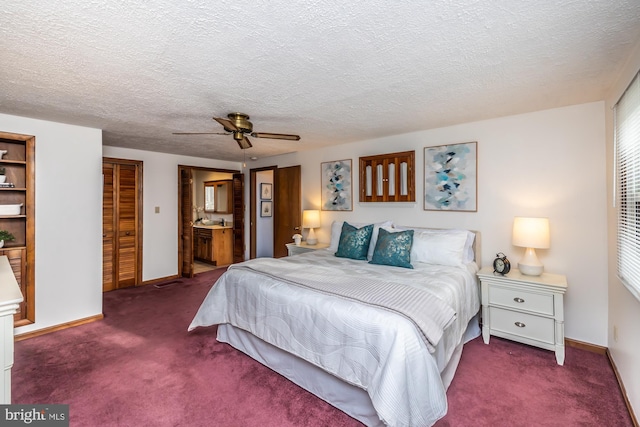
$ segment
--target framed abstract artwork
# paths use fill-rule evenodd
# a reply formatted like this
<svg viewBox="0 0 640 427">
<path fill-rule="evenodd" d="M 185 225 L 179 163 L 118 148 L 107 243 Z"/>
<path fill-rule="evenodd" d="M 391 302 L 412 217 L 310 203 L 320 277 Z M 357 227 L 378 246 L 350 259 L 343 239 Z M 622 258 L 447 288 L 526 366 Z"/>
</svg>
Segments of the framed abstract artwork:
<svg viewBox="0 0 640 427">
<path fill-rule="evenodd" d="M 321 184 L 322 188 L 321 195 L 321 209 L 325 211 L 353 211 L 352 192 L 352 159 L 346 160 L 342 160 L 326 162 L 321 163 Z"/>
<path fill-rule="evenodd" d="M 457 144 L 428 147 L 424 147 L 424 210 L 449 211 L 458 211 L 477 212 L 477 141 Z"/>
</svg>

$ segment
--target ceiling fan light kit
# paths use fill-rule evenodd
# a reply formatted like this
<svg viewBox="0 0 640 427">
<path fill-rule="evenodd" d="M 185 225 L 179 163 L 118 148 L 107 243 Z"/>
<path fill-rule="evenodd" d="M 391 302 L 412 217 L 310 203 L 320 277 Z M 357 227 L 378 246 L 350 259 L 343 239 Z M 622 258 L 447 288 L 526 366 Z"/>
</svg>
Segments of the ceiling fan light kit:
<svg viewBox="0 0 640 427">
<path fill-rule="evenodd" d="M 253 146 L 245 134 L 249 134 L 253 137 L 258 138 L 279 139 L 283 140 L 300 141 L 300 135 L 253 132 L 253 125 L 249 120 L 249 115 L 242 113 L 236 112 L 227 114 L 228 119 L 216 117 L 212 118 L 224 127 L 225 134 L 232 134 L 241 149 L 247 149 Z M 214 132 L 208 133 L 200 132 L 200 133 L 179 132 L 174 135 L 191 135 L 214 134 L 223 134 Z"/>
</svg>

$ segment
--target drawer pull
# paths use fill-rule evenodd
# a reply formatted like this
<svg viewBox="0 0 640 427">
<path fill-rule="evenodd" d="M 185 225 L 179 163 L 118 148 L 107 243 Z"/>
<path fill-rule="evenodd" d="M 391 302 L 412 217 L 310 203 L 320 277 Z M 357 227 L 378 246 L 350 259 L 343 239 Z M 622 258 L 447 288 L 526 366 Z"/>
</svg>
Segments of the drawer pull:
<svg viewBox="0 0 640 427">
<path fill-rule="evenodd" d="M 513 299 L 516 303 L 524 303 L 525 301 L 525 300 L 519 297 L 517 297 Z"/>
<path fill-rule="evenodd" d="M 515 325 L 520 328 L 524 328 L 526 325 L 524 323 L 520 322 L 515 322 Z"/>
</svg>

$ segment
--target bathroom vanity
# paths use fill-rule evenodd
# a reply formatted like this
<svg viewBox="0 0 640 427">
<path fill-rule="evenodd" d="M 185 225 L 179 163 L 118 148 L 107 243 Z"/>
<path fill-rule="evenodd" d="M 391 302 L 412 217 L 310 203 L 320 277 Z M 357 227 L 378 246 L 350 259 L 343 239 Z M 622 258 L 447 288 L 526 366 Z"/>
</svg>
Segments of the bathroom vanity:
<svg viewBox="0 0 640 427">
<path fill-rule="evenodd" d="M 224 226 L 218 225 L 201 225 L 197 224 L 193 226 L 194 259 L 214 265 L 219 266 L 224 266 L 232 264 L 233 260 L 233 227 L 229 225 Z"/>
</svg>

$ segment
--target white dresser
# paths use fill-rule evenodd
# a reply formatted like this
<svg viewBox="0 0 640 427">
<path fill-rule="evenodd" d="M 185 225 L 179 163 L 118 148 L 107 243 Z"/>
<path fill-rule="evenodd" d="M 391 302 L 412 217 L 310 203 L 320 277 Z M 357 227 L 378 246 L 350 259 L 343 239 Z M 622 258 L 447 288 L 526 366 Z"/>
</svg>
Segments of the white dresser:
<svg viewBox="0 0 640 427">
<path fill-rule="evenodd" d="M 8 260 L 6 256 L 0 256 L 0 338 L 3 346 L 0 357 L 3 369 L 2 384 L 0 390 L 0 404 L 11 404 L 11 370 L 13 365 L 14 355 L 14 315 L 17 311 L 21 302 L 24 300 Z"/>
<path fill-rule="evenodd" d="M 568 286 L 565 275 L 544 273 L 540 276 L 529 276 L 521 274 L 518 270 L 513 270 L 507 275 L 494 274 L 492 267 L 484 267 L 478 274 L 481 284 L 482 312 L 482 333 L 485 344 L 489 344 L 491 335 L 554 351 L 558 365 L 563 365 L 565 356 L 564 335 L 564 317 L 563 298 Z"/>
<path fill-rule="evenodd" d="M 300 246 L 293 243 L 286 244 L 288 252 L 288 256 L 290 256 L 307 252 L 320 249 L 325 249 L 329 247 L 329 244 L 325 243 L 318 243 L 314 245 L 309 245 L 305 242 L 301 242 Z"/>
</svg>

